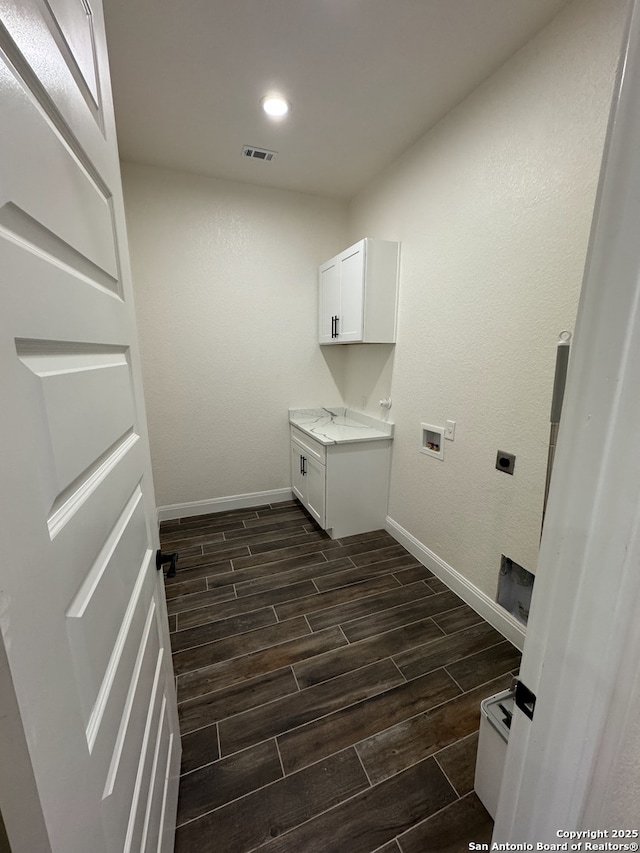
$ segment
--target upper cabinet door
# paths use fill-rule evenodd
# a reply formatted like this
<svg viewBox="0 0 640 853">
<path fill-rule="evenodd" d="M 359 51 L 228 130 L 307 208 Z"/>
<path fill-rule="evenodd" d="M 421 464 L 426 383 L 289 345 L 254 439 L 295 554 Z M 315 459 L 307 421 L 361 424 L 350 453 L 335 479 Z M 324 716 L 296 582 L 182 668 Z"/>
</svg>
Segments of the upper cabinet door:
<svg viewBox="0 0 640 853">
<path fill-rule="evenodd" d="M 319 340 L 321 344 L 330 343 L 336 343 L 336 318 L 340 313 L 340 266 L 335 258 L 320 267 L 319 276 Z"/>
<path fill-rule="evenodd" d="M 395 242 L 365 238 L 320 267 L 319 279 L 320 329 L 319 344 L 368 343 L 395 343 L 399 250 L 399 244 Z"/>
<path fill-rule="evenodd" d="M 364 277 L 365 265 L 365 240 L 338 255 L 340 273 L 340 311 L 337 324 L 338 342 L 342 343 L 362 341 L 364 332 L 364 315 L 365 283 Z"/>
</svg>

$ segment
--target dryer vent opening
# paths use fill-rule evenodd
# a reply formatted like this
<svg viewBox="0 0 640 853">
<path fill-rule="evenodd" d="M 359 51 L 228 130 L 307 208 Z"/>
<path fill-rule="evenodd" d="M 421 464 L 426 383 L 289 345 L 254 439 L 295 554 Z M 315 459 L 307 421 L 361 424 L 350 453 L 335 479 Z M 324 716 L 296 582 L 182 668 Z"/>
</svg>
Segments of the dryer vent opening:
<svg viewBox="0 0 640 853">
<path fill-rule="evenodd" d="M 531 572 L 516 563 L 509 557 L 502 555 L 499 575 L 498 590 L 496 601 L 523 624 L 527 625 L 535 577 Z"/>
</svg>

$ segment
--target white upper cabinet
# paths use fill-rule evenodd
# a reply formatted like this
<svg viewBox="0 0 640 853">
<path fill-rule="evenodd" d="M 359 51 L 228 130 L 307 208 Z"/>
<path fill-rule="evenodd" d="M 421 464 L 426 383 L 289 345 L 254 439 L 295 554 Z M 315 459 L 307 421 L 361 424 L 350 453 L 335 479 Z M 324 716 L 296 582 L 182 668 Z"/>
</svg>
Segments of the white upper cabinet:
<svg viewBox="0 0 640 853">
<path fill-rule="evenodd" d="M 399 243 L 369 238 L 365 238 L 322 265 L 319 271 L 319 344 L 368 343 L 395 343 L 399 250 Z"/>
</svg>

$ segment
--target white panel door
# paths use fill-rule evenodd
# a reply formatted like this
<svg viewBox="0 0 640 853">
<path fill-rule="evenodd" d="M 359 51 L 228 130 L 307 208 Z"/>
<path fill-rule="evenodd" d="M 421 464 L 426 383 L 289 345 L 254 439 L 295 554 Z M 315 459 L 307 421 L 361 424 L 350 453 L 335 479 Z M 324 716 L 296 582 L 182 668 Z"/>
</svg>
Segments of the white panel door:
<svg viewBox="0 0 640 853">
<path fill-rule="evenodd" d="M 0 591 L 0 806 L 14 853 L 171 853 L 173 842 L 180 752 L 176 705 L 164 597 L 154 557 L 158 539 L 142 393 L 102 11 L 94 0 L 0 0 L 0 389 L 3 406 L 1 458 L 2 484 Z"/>
</svg>

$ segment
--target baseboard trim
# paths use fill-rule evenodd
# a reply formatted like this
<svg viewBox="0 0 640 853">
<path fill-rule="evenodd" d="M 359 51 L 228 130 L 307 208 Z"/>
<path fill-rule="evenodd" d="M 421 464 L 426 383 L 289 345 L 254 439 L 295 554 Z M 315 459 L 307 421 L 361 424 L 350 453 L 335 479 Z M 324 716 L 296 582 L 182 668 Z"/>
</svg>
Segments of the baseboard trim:
<svg viewBox="0 0 640 853">
<path fill-rule="evenodd" d="M 458 572 L 444 561 L 395 521 L 387 516 L 385 523 L 385 529 L 416 558 L 437 577 L 442 581 L 516 647 L 523 650 L 526 631 L 523 625 Z"/>
<path fill-rule="evenodd" d="M 294 499 L 290 488 L 258 492 L 205 500 L 194 501 L 157 507 L 157 522 L 175 519 L 187 516 L 195 516 L 246 508 L 267 504 L 283 502 Z"/>
</svg>

